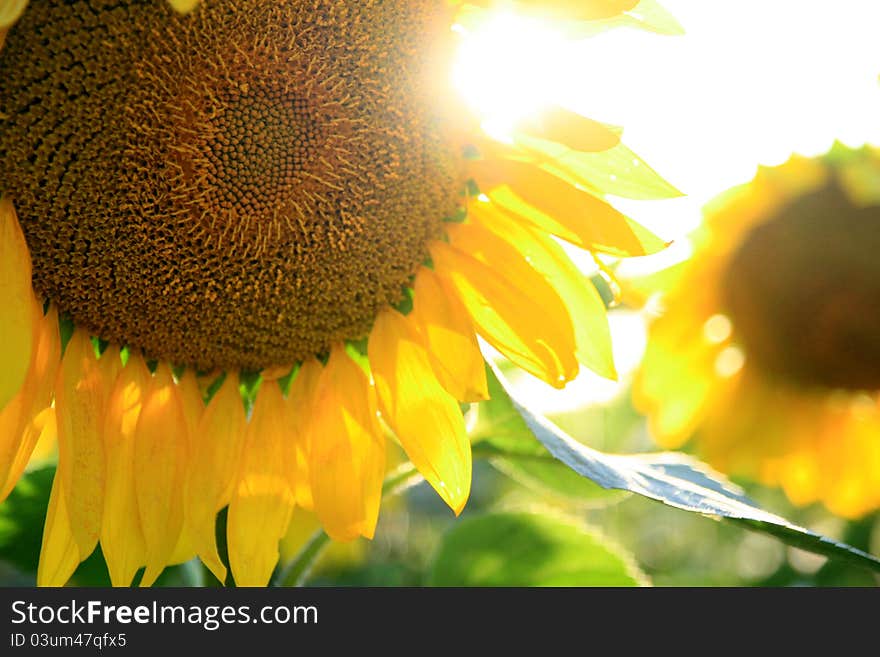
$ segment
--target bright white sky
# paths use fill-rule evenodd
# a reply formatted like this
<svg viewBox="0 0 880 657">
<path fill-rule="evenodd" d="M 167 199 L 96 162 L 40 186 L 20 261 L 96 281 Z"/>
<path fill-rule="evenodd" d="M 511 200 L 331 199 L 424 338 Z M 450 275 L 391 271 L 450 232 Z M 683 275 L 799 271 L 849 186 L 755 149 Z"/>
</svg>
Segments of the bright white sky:
<svg viewBox="0 0 880 657">
<path fill-rule="evenodd" d="M 684 199 L 654 202 L 621 202 L 617 205 L 667 239 L 679 239 L 699 222 L 701 205 L 723 189 L 751 179 L 758 164 L 778 165 L 792 153 L 818 154 L 828 149 L 835 138 L 853 146 L 868 142 L 880 144 L 880 0 L 660 0 L 688 31 L 684 37 L 663 37 L 625 28 L 576 43 L 565 43 L 546 27 L 504 18 L 484 35 L 473 37 L 465 49 L 457 82 L 474 104 L 495 122 L 511 121 L 511 108 L 534 109 L 538 102 L 558 102 L 591 117 L 625 127 L 624 141 L 688 196 Z M 623 372 L 634 359 L 629 348 L 618 365 Z M 577 383 L 572 394 L 582 395 L 589 382 Z M 623 339 L 630 346 L 639 338 Z"/>
<path fill-rule="evenodd" d="M 688 31 L 684 37 L 663 37 L 625 28 L 576 43 L 565 43 L 545 26 L 501 19 L 498 26 L 466 48 L 461 84 L 476 104 L 502 120 L 516 108 L 533 109 L 537 102 L 559 102 L 594 118 L 625 127 L 624 141 L 690 197 L 688 201 L 626 204 L 630 214 L 668 237 L 677 237 L 699 219 L 698 208 L 720 190 L 751 178 L 758 163 L 779 164 L 793 152 L 815 155 L 827 149 L 836 137 L 854 146 L 867 141 L 880 142 L 880 0 L 660 0 Z"/>
</svg>

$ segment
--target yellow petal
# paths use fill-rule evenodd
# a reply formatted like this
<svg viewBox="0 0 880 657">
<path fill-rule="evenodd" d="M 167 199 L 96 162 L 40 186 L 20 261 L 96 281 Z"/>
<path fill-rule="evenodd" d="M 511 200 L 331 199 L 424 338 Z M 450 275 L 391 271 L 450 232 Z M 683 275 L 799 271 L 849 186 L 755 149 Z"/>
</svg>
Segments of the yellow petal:
<svg viewBox="0 0 880 657">
<path fill-rule="evenodd" d="M 134 463 L 136 428 L 151 376 L 141 356 L 132 354 L 123 370 L 119 374 L 109 400 L 104 435 L 107 469 L 106 490 L 101 533 L 101 545 L 113 586 L 129 586 L 139 568 L 146 563 L 146 544 L 141 527 L 134 478 Z"/>
<path fill-rule="evenodd" d="M 94 549 L 100 534 L 105 484 L 104 423 L 109 390 L 114 383 L 121 364 L 116 350 L 108 349 L 102 358 L 97 359 L 90 337 L 83 330 L 76 330 L 68 343 L 58 374 L 55 389 L 55 397 L 59 450 L 58 472 L 61 476 L 70 523 L 81 557 L 86 558 Z"/>
<path fill-rule="evenodd" d="M 54 434 L 54 413 L 44 414 L 51 402 L 53 386 L 60 359 L 60 340 L 57 313 L 52 307 L 44 317 L 37 307 L 33 310 L 39 317 L 36 328 L 36 340 L 26 381 L 13 399 L 0 410 L 0 503 L 11 492 L 25 468 L 50 416 L 52 425 L 49 433 Z"/>
<path fill-rule="evenodd" d="M 285 471 L 284 442 L 291 438 L 285 423 L 285 404 L 280 387 L 276 382 L 264 382 L 258 393 L 251 418 L 248 423 L 240 477 L 229 506 L 227 529 L 227 540 L 231 570 L 238 586 L 266 586 L 279 557 L 279 542 L 286 532 L 295 503 Z"/>
<path fill-rule="evenodd" d="M 537 271 L 532 268 L 518 252 L 489 231 L 474 225 L 451 226 L 456 246 L 435 242 L 429 245 L 436 271 L 454 286 L 482 336 L 493 346 L 520 367 L 559 389 L 576 376 L 578 369 L 573 325 L 559 296 Z M 464 249 L 456 248 L 460 243 Z"/>
<path fill-rule="evenodd" d="M 538 138 L 556 142 L 576 151 L 594 152 L 607 150 L 617 145 L 620 141 L 620 134 L 603 124 L 560 107 L 554 106 L 543 111 L 535 118 L 527 120 L 517 126 L 518 130 Z"/>
<path fill-rule="evenodd" d="M 230 373 L 209 403 L 192 438 L 192 456 L 188 469 L 185 490 L 185 503 L 186 517 L 195 550 L 200 558 L 221 583 L 226 580 L 226 569 L 217 552 L 215 528 L 217 512 L 230 502 L 236 481 L 245 440 L 246 421 L 243 404 L 239 391 L 239 380 L 236 374 Z"/>
<path fill-rule="evenodd" d="M 473 162 L 470 167 L 478 183 L 492 201 L 509 214 L 581 247 L 617 256 L 639 256 L 657 252 L 665 247 L 665 243 L 646 229 L 625 216 L 606 202 L 533 164 L 525 161 L 492 159 Z"/>
<path fill-rule="evenodd" d="M 186 452 L 192 454 L 194 447 L 192 443 L 202 416 L 205 410 L 205 406 L 199 382 L 193 369 L 187 368 L 178 384 L 182 404 L 187 427 L 186 435 L 187 439 Z M 193 558 L 198 552 L 194 535 L 193 521 L 189 516 L 186 503 L 184 503 L 184 518 L 177 544 L 170 558 L 170 563 L 182 563 Z M 191 459 L 188 459 L 189 467 L 192 468 Z"/>
<path fill-rule="evenodd" d="M 56 472 L 50 496 L 43 533 L 42 544 L 37 574 L 37 585 L 43 587 L 57 587 L 64 586 L 76 569 L 81 560 L 76 540 L 72 531 L 66 505 L 67 496 L 63 490 L 62 477 Z"/>
<path fill-rule="evenodd" d="M 201 0 L 168 0 L 169 3 L 175 11 L 184 14 L 188 13 L 195 9 L 200 3 Z"/>
<path fill-rule="evenodd" d="M 31 281 L 31 262 L 29 252 L 12 203 L 7 196 L 0 199 L 0 306 L 4 320 L 0 324 L 0 410 L 4 407 L 23 386 L 30 365 L 38 317 L 34 311 L 34 297 Z"/>
<path fill-rule="evenodd" d="M 294 493 L 297 505 L 306 509 L 313 510 L 313 500 L 310 486 L 308 465 L 309 455 L 309 438 L 308 423 L 310 422 L 318 380 L 323 368 L 318 360 L 311 358 L 303 363 L 291 384 L 287 402 L 288 417 L 287 422 L 292 437 L 286 442 L 286 457 L 291 489 Z"/>
<path fill-rule="evenodd" d="M 16 22 L 23 12 L 27 4 L 28 0 L 0 0 L 0 28 L 8 28 Z"/>
<path fill-rule="evenodd" d="M 139 517 L 146 548 L 146 568 L 140 586 L 151 586 L 169 562 L 179 538 L 183 521 L 183 485 L 187 454 L 187 426 L 179 389 L 174 382 L 170 369 L 166 364 L 160 364 L 147 389 L 135 431 L 134 464 L 134 481 Z"/>
<path fill-rule="evenodd" d="M 188 368 L 184 373 L 178 384 L 178 385 L 189 437 L 196 431 L 205 410 L 205 406 L 200 385 L 193 369 Z"/>
<path fill-rule="evenodd" d="M 50 464 L 57 463 L 57 425 L 54 407 L 44 408 L 32 421 L 31 426 L 38 437 L 30 457 L 24 467 L 28 470 L 40 469 Z M 10 479 L 7 485 L 14 486 Z"/>
<path fill-rule="evenodd" d="M 368 352 L 382 414 L 397 436 L 410 459 L 419 471 L 457 515 L 462 511 L 470 493 L 472 465 L 470 444 L 466 434 L 461 410 L 456 400 L 438 382 L 416 329 L 408 319 L 391 308 L 379 312 L 370 334 Z"/>
<path fill-rule="evenodd" d="M 331 538 L 341 541 L 351 540 L 361 535 L 372 539 L 378 517 L 385 460 L 385 443 L 378 423 L 376 393 L 366 374 L 348 355 L 342 345 L 335 345 L 319 379 L 312 418 L 309 424 L 310 458 L 309 470 L 315 511 Z"/>
<path fill-rule="evenodd" d="M 435 375 L 444 388 L 458 400 L 464 402 L 476 402 L 489 399 L 484 360 L 476 340 L 473 322 L 458 297 L 445 286 L 442 280 L 433 270 L 422 267 L 417 274 L 414 286 L 415 297 L 412 315 L 422 334 Z"/>
<path fill-rule="evenodd" d="M 468 208 L 470 217 L 513 245 L 537 271 L 541 273 L 559 295 L 567 309 L 573 325 L 578 360 L 600 375 L 610 379 L 616 379 L 617 375 L 613 359 L 610 329 L 607 318 L 605 305 L 594 285 L 571 261 L 559 244 L 542 232 L 521 224 L 496 209 L 493 203 L 475 202 Z"/>
</svg>

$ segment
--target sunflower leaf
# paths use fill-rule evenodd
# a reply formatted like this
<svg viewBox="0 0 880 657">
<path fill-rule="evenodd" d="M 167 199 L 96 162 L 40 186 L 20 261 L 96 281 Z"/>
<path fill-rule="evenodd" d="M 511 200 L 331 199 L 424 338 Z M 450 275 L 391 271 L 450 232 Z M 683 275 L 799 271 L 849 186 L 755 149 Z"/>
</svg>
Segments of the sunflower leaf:
<svg viewBox="0 0 880 657">
<path fill-rule="evenodd" d="M 489 373 L 492 400 L 485 404 L 495 406 L 491 413 L 504 420 L 503 439 L 492 444 L 495 449 L 520 449 L 517 443 L 511 441 L 516 429 L 527 428 L 554 457 L 576 472 L 605 488 L 629 491 L 679 509 L 722 519 L 775 537 L 790 545 L 832 558 L 844 560 L 880 573 L 880 559 L 860 550 L 793 524 L 781 517 L 761 509 L 745 496 L 743 492 L 709 467 L 686 455 L 673 453 L 618 455 L 600 452 L 574 440 L 545 418 L 535 414 L 513 396 L 500 371 L 493 365 Z"/>
<path fill-rule="evenodd" d="M 457 523 L 445 534 L 429 574 L 428 584 L 435 586 L 637 586 L 645 583 L 645 577 L 635 567 L 630 557 L 598 535 L 576 523 L 558 517 L 520 512 L 505 512 L 467 518 Z"/>
<path fill-rule="evenodd" d="M 533 153 L 542 155 L 546 163 L 543 168 L 569 182 L 582 187 L 600 198 L 608 195 L 637 200 L 658 200 L 682 197 L 683 193 L 667 181 L 644 160 L 622 142 L 607 150 L 595 152 L 574 151 L 558 144 L 526 135 L 516 135 L 517 145 Z"/>
</svg>

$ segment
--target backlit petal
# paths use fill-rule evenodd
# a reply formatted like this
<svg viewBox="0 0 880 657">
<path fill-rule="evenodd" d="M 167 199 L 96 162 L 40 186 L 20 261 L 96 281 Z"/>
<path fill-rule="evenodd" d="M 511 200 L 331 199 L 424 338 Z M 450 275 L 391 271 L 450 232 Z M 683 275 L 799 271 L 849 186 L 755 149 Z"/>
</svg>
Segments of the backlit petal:
<svg viewBox="0 0 880 657">
<path fill-rule="evenodd" d="M 166 364 L 160 364 L 147 389 L 135 431 L 134 462 L 134 482 L 140 522 L 146 547 L 146 568 L 140 586 L 151 586 L 170 560 L 179 538 L 183 521 L 183 487 L 187 453 L 187 425 L 179 390 L 173 379 L 170 369 Z"/>
<path fill-rule="evenodd" d="M 37 573 L 37 585 L 43 587 L 59 587 L 65 585 L 81 561 L 76 539 L 73 534 L 66 504 L 67 495 L 64 494 L 62 479 L 56 471 L 50 496 L 43 532 L 42 544 Z"/>
<path fill-rule="evenodd" d="M 611 337 L 604 302 L 593 284 L 574 264 L 558 243 L 542 232 L 521 224 L 496 209 L 492 203 L 475 202 L 469 208 L 469 216 L 515 246 L 536 270 L 540 272 L 556 291 L 566 306 L 574 328 L 578 360 L 600 375 L 612 379 L 616 379 L 616 371 L 613 360 Z"/>
<path fill-rule="evenodd" d="M 409 319 L 392 309 L 385 309 L 377 316 L 369 338 L 369 357 L 382 414 L 397 436 L 413 464 L 457 515 L 461 512 L 469 496 L 471 481 L 471 452 L 460 407 L 457 402 L 437 381 L 418 332 Z"/>
<path fill-rule="evenodd" d="M 561 387 L 576 376 L 578 368 L 572 323 L 559 296 L 537 271 L 533 269 L 515 249 L 505 244 L 491 232 L 474 225 L 454 226 L 453 240 L 463 245 L 460 249 L 441 242 L 432 242 L 429 247 L 437 272 L 454 286 L 482 336 L 514 363 L 555 387 Z"/>
<path fill-rule="evenodd" d="M 657 252 L 667 246 L 663 241 L 598 197 L 577 187 L 533 164 L 524 161 L 491 159 L 473 162 L 470 168 L 482 189 L 503 211 L 581 247 L 617 256 L 639 256 Z"/>
<path fill-rule="evenodd" d="M 360 535 L 372 539 L 378 515 L 385 461 L 385 443 L 378 423 L 376 394 L 366 373 L 348 356 L 343 346 L 337 345 L 332 350 L 330 358 L 319 379 L 312 419 L 309 424 L 310 438 L 310 475 L 315 511 L 331 538 L 342 541 L 353 539 Z"/>
<path fill-rule="evenodd" d="M 227 532 L 230 568 L 238 586 L 266 586 L 279 557 L 279 541 L 285 534 L 295 503 L 285 471 L 284 442 L 291 438 L 285 422 L 285 405 L 280 386 L 274 381 L 262 382 L 247 429 L 240 478 L 229 506 Z"/>
<path fill-rule="evenodd" d="M 191 12 L 198 6 L 201 0 L 168 0 L 169 4 L 179 13 L 184 14 Z"/>
<path fill-rule="evenodd" d="M 422 266 L 417 274 L 414 287 L 414 304 L 412 315 L 422 335 L 434 373 L 444 388 L 458 400 L 464 402 L 476 402 L 489 399 L 484 360 L 477 343 L 473 321 L 454 291 L 449 290 L 442 279 L 432 270 Z"/>
<path fill-rule="evenodd" d="M 28 0 L 0 0 L 0 28 L 5 28 L 9 27 L 19 19 L 27 4 Z"/>
<path fill-rule="evenodd" d="M 246 422 L 243 403 L 239 391 L 239 380 L 236 374 L 230 373 L 209 403 L 192 438 L 192 455 L 187 474 L 185 490 L 185 512 L 194 547 L 200 558 L 221 583 L 226 580 L 226 570 L 217 551 L 215 529 L 217 512 L 230 502 L 236 481 L 245 440 Z"/>
<path fill-rule="evenodd" d="M 57 312 L 51 307 L 45 317 L 36 307 L 34 311 L 39 317 L 36 329 L 36 340 L 26 381 L 16 395 L 0 412 L 0 503 L 8 496 L 24 470 L 51 416 L 52 428 L 50 432 L 54 438 L 54 412 L 45 415 L 51 402 L 53 387 L 60 360 L 60 343 Z"/>
<path fill-rule="evenodd" d="M 30 366 L 38 316 L 34 311 L 35 304 L 31 281 L 31 263 L 29 251 L 15 213 L 11 200 L 4 196 L 0 201 L 0 304 L 3 320 L 0 324 L 0 410 L 4 407 L 22 387 Z"/>
<path fill-rule="evenodd" d="M 311 358 L 303 363 L 292 382 L 287 400 L 288 417 L 287 422 L 292 438 L 285 442 L 286 466 L 289 475 L 291 489 L 294 493 L 297 505 L 310 510 L 314 508 L 310 485 L 308 464 L 309 458 L 309 436 L 308 425 L 310 421 L 316 393 L 318 380 L 323 368 L 318 360 Z"/>
<path fill-rule="evenodd" d="M 205 408 L 200 385 L 193 369 L 187 368 L 178 384 L 182 404 L 187 427 L 186 437 L 188 441 L 186 447 L 187 454 L 191 454 L 194 448 L 192 443 Z M 170 559 L 170 563 L 180 563 L 190 560 L 196 555 L 197 551 L 193 534 L 193 524 L 187 512 L 187 506 L 184 502 L 184 520 L 178 541 Z"/>
<path fill-rule="evenodd" d="M 76 330 L 68 343 L 58 374 L 55 389 L 55 397 L 59 450 L 58 471 L 62 478 L 71 529 L 76 540 L 80 556 L 84 558 L 91 554 L 100 535 L 105 485 L 104 423 L 109 391 L 121 366 L 118 351 L 111 347 L 98 360 L 91 339 L 83 330 Z"/>
<path fill-rule="evenodd" d="M 141 527 L 134 478 L 135 431 L 151 376 L 142 358 L 133 354 L 119 375 L 109 400 L 104 435 L 107 469 L 106 492 L 101 531 L 101 548 L 108 566 L 111 581 L 114 586 L 129 586 L 138 569 L 146 563 L 146 545 Z"/>
<path fill-rule="evenodd" d="M 541 112 L 537 117 L 523 121 L 516 128 L 525 133 L 539 138 L 556 142 L 574 150 L 592 152 L 606 150 L 615 146 L 620 142 L 620 134 L 603 124 L 560 107 L 554 106 Z"/>
</svg>

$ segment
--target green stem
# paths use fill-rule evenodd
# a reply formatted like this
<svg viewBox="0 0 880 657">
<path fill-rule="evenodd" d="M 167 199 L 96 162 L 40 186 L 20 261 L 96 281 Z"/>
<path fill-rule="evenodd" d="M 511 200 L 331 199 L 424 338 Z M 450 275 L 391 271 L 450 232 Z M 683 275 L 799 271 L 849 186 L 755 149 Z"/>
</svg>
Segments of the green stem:
<svg viewBox="0 0 880 657">
<path fill-rule="evenodd" d="M 330 542 L 330 537 L 320 528 L 311 537 L 294 559 L 287 563 L 279 573 L 276 579 L 279 586 L 288 587 L 302 586 L 318 558 Z"/>
</svg>

